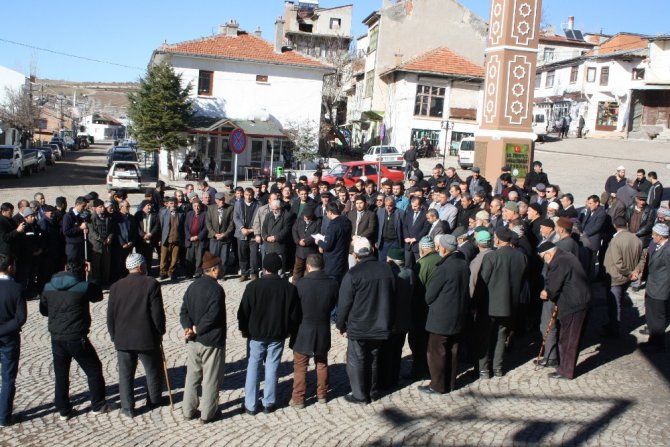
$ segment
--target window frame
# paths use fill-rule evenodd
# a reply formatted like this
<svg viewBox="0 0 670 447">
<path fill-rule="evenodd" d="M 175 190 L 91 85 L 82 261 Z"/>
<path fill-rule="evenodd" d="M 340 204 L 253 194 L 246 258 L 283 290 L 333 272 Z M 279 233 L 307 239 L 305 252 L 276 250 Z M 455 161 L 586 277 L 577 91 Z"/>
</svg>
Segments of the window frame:
<svg viewBox="0 0 670 447">
<path fill-rule="evenodd" d="M 589 83 L 593 83 L 596 81 L 596 77 L 597 69 L 596 67 L 588 67 L 587 69 L 586 82 Z"/>
<path fill-rule="evenodd" d="M 579 66 L 573 66 L 571 67 L 570 78 L 570 84 L 574 84 L 578 81 Z"/>
<path fill-rule="evenodd" d="M 197 89 L 197 96 L 213 96 L 213 91 L 214 71 L 206 70 L 199 70 L 198 82 Z M 202 90 L 201 87 L 203 78 L 203 74 L 209 74 L 209 84 L 207 90 Z"/>
<path fill-rule="evenodd" d="M 608 86 L 609 84 L 609 79 L 610 71 L 609 67 L 603 66 L 600 71 L 599 85 L 602 86 Z"/>
<path fill-rule="evenodd" d="M 257 74 L 256 77 L 256 82 L 259 83 L 263 84 L 267 84 L 269 83 L 269 79 L 268 75 L 261 75 Z"/>
<path fill-rule="evenodd" d="M 365 78 L 364 97 L 372 97 L 373 95 L 375 70 L 373 69 L 365 73 Z"/>
<path fill-rule="evenodd" d="M 446 93 L 446 87 L 444 86 L 427 84 L 417 84 L 415 96 L 414 111 L 413 116 L 429 118 L 443 118 L 445 105 Z M 437 108 L 437 104 L 433 105 L 434 99 L 441 100 L 441 110 L 436 114 L 431 113 Z M 422 112 L 425 106 L 425 113 Z"/>
<path fill-rule="evenodd" d="M 333 30 L 335 29 L 339 30 L 340 28 L 341 30 L 342 20 L 341 18 L 331 17 L 329 23 L 329 29 Z M 336 23 L 337 25 L 337 27 L 332 26 Z"/>
<path fill-rule="evenodd" d="M 555 70 L 551 70 L 546 72 L 545 84 L 545 88 L 553 88 L 554 86 L 556 72 Z"/>
<path fill-rule="evenodd" d="M 535 89 L 539 89 L 542 88 L 542 84 L 543 76 L 544 72 L 540 72 L 536 74 L 535 87 Z"/>
</svg>

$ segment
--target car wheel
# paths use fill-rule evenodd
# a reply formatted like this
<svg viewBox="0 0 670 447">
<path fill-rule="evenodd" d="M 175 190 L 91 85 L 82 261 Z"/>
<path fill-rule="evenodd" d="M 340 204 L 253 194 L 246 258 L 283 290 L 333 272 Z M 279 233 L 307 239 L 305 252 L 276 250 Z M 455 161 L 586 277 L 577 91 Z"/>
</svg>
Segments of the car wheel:
<svg viewBox="0 0 670 447">
<path fill-rule="evenodd" d="M 15 175 L 17 179 L 20 179 L 22 176 L 22 169 L 18 169 L 16 175 Z"/>
</svg>

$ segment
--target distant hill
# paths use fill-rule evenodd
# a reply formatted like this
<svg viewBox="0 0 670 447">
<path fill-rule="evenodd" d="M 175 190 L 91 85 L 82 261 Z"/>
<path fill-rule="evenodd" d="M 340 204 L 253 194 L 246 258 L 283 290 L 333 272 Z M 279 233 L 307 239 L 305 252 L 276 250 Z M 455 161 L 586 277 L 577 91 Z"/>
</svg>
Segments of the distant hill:
<svg viewBox="0 0 670 447">
<path fill-rule="evenodd" d="M 89 114 L 93 112 L 102 112 L 118 118 L 126 115 L 128 106 L 127 94 L 138 90 L 139 84 L 127 82 L 123 83 L 105 82 L 76 82 L 59 80 L 43 79 L 37 78 L 35 82 L 33 94 L 43 96 L 47 102 L 55 105 L 58 95 L 66 96 L 71 101 L 76 97 L 77 107 L 82 115 Z"/>
</svg>

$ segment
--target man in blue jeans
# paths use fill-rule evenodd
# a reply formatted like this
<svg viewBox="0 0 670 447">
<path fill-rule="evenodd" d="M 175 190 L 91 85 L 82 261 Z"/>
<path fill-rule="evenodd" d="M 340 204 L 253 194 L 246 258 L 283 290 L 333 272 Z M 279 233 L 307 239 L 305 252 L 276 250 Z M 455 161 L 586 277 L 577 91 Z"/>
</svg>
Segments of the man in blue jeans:
<svg viewBox="0 0 670 447">
<path fill-rule="evenodd" d="M 72 261 L 67 264 L 66 271 L 55 274 L 45 286 L 40 301 L 40 313 L 48 318 L 48 329 L 51 335 L 51 341 L 54 364 L 55 386 L 55 405 L 62 421 L 71 418 L 73 408 L 69 396 L 69 380 L 70 366 L 73 359 L 79 364 L 87 377 L 89 388 L 92 412 L 97 415 L 109 412 L 113 407 L 105 403 L 105 383 L 99 358 L 88 338 L 91 320 L 89 303 L 100 302 L 103 298 L 101 286 L 85 281 L 85 267 L 83 261 Z"/>
<path fill-rule="evenodd" d="M 27 309 L 23 287 L 12 280 L 13 270 L 13 260 L 10 255 L 0 254 L 0 365 L 2 369 L 2 379 L 0 393 L 0 426 L 8 426 L 12 424 L 12 418 L 13 402 L 16 388 L 15 383 L 18 371 L 18 365 L 20 353 L 20 331 L 27 318 Z"/>
<path fill-rule="evenodd" d="M 286 280 L 281 278 L 278 274 L 283 262 L 277 253 L 268 253 L 263 260 L 264 275 L 260 279 L 252 281 L 245 289 L 238 311 L 239 328 L 243 336 L 249 340 L 248 345 L 249 356 L 246 377 L 244 411 L 250 415 L 256 414 L 259 391 L 259 366 L 265 361 L 265 386 L 262 403 L 265 413 L 272 413 L 276 407 L 277 371 L 283 351 L 285 339 L 290 335 L 296 335 L 299 322 L 299 302 L 296 288 Z"/>
</svg>

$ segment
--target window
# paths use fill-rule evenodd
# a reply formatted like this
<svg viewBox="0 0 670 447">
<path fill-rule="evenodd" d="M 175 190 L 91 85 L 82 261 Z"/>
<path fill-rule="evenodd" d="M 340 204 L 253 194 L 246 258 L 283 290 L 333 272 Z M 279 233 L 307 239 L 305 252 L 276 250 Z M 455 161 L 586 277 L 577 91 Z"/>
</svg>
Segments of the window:
<svg viewBox="0 0 670 447">
<path fill-rule="evenodd" d="M 595 82 L 596 72 L 596 68 L 594 67 L 589 67 L 587 70 L 587 82 L 591 83 Z"/>
<path fill-rule="evenodd" d="M 373 93 L 374 78 L 375 74 L 374 70 L 369 70 L 365 75 L 365 88 L 364 97 L 372 97 Z"/>
<path fill-rule="evenodd" d="M 341 27 L 341 19 L 339 18 L 330 18 L 330 29 L 337 30 L 339 30 Z"/>
<path fill-rule="evenodd" d="M 554 58 L 554 48 L 545 48 L 544 50 L 543 57 L 543 61 L 545 62 L 552 61 Z"/>
<path fill-rule="evenodd" d="M 266 75 L 256 75 L 256 82 L 259 83 L 268 83 L 268 76 Z"/>
<path fill-rule="evenodd" d="M 578 76 L 579 67 L 577 66 L 573 66 L 572 68 L 571 66 L 570 79 L 570 83 L 572 84 L 577 82 Z"/>
<path fill-rule="evenodd" d="M 555 71 L 548 71 L 547 74 L 546 78 L 545 85 L 546 88 L 550 88 L 554 86 Z"/>
<path fill-rule="evenodd" d="M 436 117 L 443 117 L 444 104 L 445 88 L 425 85 L 417 85 L 417 91 L 415 105 L 414 115 Z"/>
<path fill-rule="evenodd" d="M 369 33 L 368 54 L 372 53 L 372 52 L 376 51 L 377 47 L 379 31 L 379 27 L 377 25 L 376 27 L 370 30 Z"/>
<path fill-rule="evenodd" d="M 596 130 L 600 130 L 611 131 L 616 130 L 618 121 L 619 109 L 618 103 L 614 102 L 598 102 L 598 113 L 596 123 Z"/>
<path fill-rule="evenodd" d="M 198 95 L 208 96 L 212 96 L 213 82 L 213 72 L 209 71 L 199 70 L 198 89 Z"/>
<path fill-rule="evenodd" d="M 535 89 L 537 89 L 541 88 L 542 83 L 542 79 L 543 73 L 541 72 L 539 73 L 537 73 L 535 83 Z"/>
<path fill-rule="evenodd" d="M 609 67 L 603 67 L 601 68 L 600 81 L 600 85 L 603 86 L 607 86 L 609 81 Z"/>
<path fill-rule="evenodd" d="M 375 165 L 368 164 L 366 165 L 365 166 L 365 174 L 366 176 L 375 175 L 378 173 L 377 170 L 377 166 Z"/>
<path fill-rule="evenodd" d="M 643 68 L 634 68 L 632 71 L 632 79 L 635 80 L 643 80 L 645 76 L 645 69 Z"/>
<path fill-rule="evenodd" d="M 312 33 L 313 29 L 313 24 L 299 23 L 299 31 L 308 33 Z"/>
</svg>

